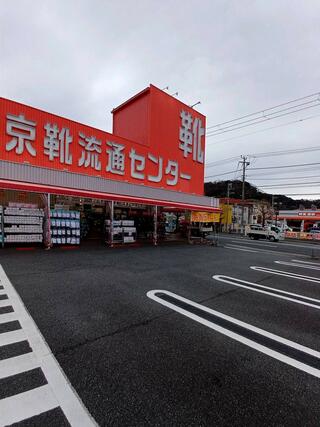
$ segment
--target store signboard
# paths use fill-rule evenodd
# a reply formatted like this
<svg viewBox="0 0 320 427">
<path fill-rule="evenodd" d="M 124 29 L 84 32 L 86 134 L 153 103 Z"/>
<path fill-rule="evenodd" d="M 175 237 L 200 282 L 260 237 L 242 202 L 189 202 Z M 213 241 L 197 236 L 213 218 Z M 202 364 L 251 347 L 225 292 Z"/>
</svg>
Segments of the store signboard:
<svg viewBox="0 0 320 427">
<path fill-rule="evenodd" d="M 170 190 L 203 195 L 203 184 L 205 137 L 205 117 L 170 97 L 170 104 L 174 105 L 175 109 L 163 110 L 163 103 L 152 110 L 152 129 L 148 143 L 130 140 L 98 129 L 9 100 L 0 98 L 0 160 L 11 162 L 28 164 L 40 167 L 87 175 Z M 156 113 L 160 111 L 168 111 L 168 115 Z M 175 115 L 174 120 L 166 116 Z"/>
<path fill-rule="evenodd" d="M 308 217 L 312 217 L 316 216 L 316 212 L 300 212 L 299 211 L 298 216 Z"/>
<path fill-rule="evenodd" d="M 195 222 L 212 223 L 218 223 L 220 220 L 220 213 L 214 213 L 204 212 L 192 211 L 191 214 L 191 222 Z"/>
</svg>

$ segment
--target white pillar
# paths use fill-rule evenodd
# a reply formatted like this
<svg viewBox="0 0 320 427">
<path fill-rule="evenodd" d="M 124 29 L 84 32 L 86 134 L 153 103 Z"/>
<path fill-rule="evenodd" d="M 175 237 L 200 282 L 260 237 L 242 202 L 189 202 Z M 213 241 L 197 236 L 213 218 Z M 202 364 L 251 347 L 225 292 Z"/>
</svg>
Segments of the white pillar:
<svg viewBox="0 0 320 427">
<path fill-rule="evenodd" d="M 158 241 L 157 228 L 158 221 L 157 220 L 158 209 L 157 205 L 155 206 L 154 207 L 154 226 L 153 241 L 153 245 L 156 246 L 158 245 Z"/>
<path fill-rule="evenodd" d="M 110 247 L 113 247 L 113 234 L 114 226 L 113 228 L 114 216 L 114 201 L 111 201 L 110 204 Z"/>
</svg>

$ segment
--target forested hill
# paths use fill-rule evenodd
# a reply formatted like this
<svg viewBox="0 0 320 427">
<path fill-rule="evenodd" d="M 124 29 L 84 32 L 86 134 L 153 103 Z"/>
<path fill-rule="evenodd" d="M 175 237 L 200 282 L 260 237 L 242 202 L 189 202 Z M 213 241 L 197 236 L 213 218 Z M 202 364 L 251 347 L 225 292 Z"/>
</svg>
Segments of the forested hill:
<svg viewBox="0 0 320 427">
<path fill-rule="evenodd" d="M 205 194 L 206 196 L 215 197 L 227 197 L 227 187 L 229 182 L 233 183 L 230 192 L 230 198 L 241 198 L 242 190 L 242 182 L 238 180 L 230 181 L 222 181 L 208 182 L 204 184 Z M 320 199 L 311 201 L 302 199 L 296 200 L 283 195 L 274 195 L 274 201 L 279 208 L 280 209 L 298 209 L 304 207 L 305 209 L 320 208 Z M 248 182 L 245 182 L 245 199 L 263 200 L 272 201 L 272 194 L 266 193 L 259 190 Z"/>
</svg>

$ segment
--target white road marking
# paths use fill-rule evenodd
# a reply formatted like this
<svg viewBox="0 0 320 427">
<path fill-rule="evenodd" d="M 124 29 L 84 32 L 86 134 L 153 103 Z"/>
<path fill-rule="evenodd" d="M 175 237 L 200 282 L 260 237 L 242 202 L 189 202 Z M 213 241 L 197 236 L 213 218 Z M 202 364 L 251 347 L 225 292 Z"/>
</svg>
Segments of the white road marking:
<svg viewBox="0 0 320 427">
<path fill-rule="evenodd" d="M 9 312 L 11 313 L 0 314 L 0 324 L 5 323 L 12 321 L 18 320 L 16 314 L 13 312 Z"/>
<path fill-rule="evenodd" d="M 299 361 L 269 348 L 266 346 L 251 340 L 241 335 L 216 324 L 176 305 L 164 300 L 156 295 L 159 293 L 168 295 L 174 298 L 213 315 L 254 332 L 258 334 L 262 337 L 266 337 L 292 348 L 313 356 L 320 359 L 320 353 L 317 351 L 304 346 L 244 322 L 204 306 L 165 290 L 152 290 L 147 293 L 147 296 L 151 299 L 187 317 L 237 341 L 250 347 L 256 350 L 314 376 L 320 378 L 320 370 Z"/>
<path fill-rule="evenodd" d="M 293 259 L 290 261 L 306 264 L 315 265 L 320 267 L 320 262 L 315 262 L 305 261 Z"/>
<path fill-rule="evenodd" d="M 9 298 L 6 304 L 12 306 L 17 319 L 19 321 L 22 328 L 21 330 L 0 334 L 0 346 L 5 345 L 8 341 L 13 342 L 19 342 L 23 339 L 28 340 L 29 344 L 32 349 L 32 354 L 48 381 L 48 385 L 36 388 L 25 393 L 20 394 L 0 400 L 0 426 L 5 425 L 20 421 L 49 410 L 55 407 L 61 407 L 63 412 L 71 426 L 91 427 L 97 425 L 84 406 L 79 397 L 64 374 L 46 342 L 5 273 L 0 265 L 0 284 L 3 285 Z M 8 361 L 6 366 L 4 363 L 1 368 L 7 367 L 7 373 L 3 370 L 2 375 L 10 376 L 13 368 Z M 6 414 L 5 418 L 1 414 Z"/>
<path fill-rule="evenodd" d="M 244 239 L 240 241 L 241 245 L 242 243 L 252 245 L 258 245 L 266 247 L 269 246 L 276 247 L 280 246 L 276 243 L 270 242 L 271 241 L 263 242 L 256 241 L 250 240 L 244 240 Z M 239 244 L 239 240 L 232 240 L 233 243 L 235 243 Z"/>
<path fill-rule="evenodd" d="M 222 282 L 227 283 L 231 285 L 243 288 L 260 293 L 266 294 L 274 297 L 290 301 L 307 306 L 320 310 L 320 304 L 320 300 L 304 296 L 299 294 L 293 293 L 288 292 L 280 289 L 264 286 L 256 283 L 250 282 L 227 276 L 221 275 L 214 275 L 212 279 Z M 293 297 L 305 298 L 304 299 L 311 302 L 302 301 Z M 272 291 L 280 292 L 286 296 L 278 294 L 273 293 Z M 313 304 L 311 303 L 316 301 L 319 305 Z M 259 289 L 254 288 L 258 287 Z"/>
<path fill-rule="evenodd" d="M 242 251 L 246 252 L 257 253 L 257 251 L 249 249 L 243 249 L 243 248 L 231 245 L 228 245 L 224 246 L 225 248 L 230 249 Z"/>
<path fill-rule="evenodd" d="M 18 356 L 2 360 L 0 360 L 0 379 L 4 378 L 24 372 L 34 369 L 39 367 L 39 363 L 32 352 L 24 354 Z"/>
<path fill-rule="evenodd" d="M 320 278 L 318 278 L 311 276 L 307 276 L 289 272 L 287 271 L 278 270 L 264 267 L 254 266 L 249 267 L 254 270 L 263 272 L 282 276 L 302 280 L 318 283 L 320 283 Z"/>
<path fill-rule="evenodd" d="M 0 300 L 0 307 L 6 307 L 12 305 L 10 304 L 8 299 L 4 300 Z"/>
<path fill-rule="evenodd" d="M 59 405 L 56 398 L 53 393 L 51 388 L 47 385 L 45 385 L 26 392 L 22 393 L 0 400 L 1 426 L 7 426 L 16 423 L 48 411 L 58 407 Z M 79 426 L 83 424 L 80 423 Z"/>
<path fill-rule="evenodd" d="M 287 240 L 285 241 L 281 241 L 279 244 L 282 246 L 294 247 L 312 249 L 316 249 L 320 250 L 320 244 L 318 243 L 303 244 L 297 243 L 288 243 Z M 247 240 L 243 239 L 235 239 L 234 237 L 223 236 L 219 236 L 219 239 L 225 239 L 229 240 L 238 241 L 239 240 L 240 242 L 244 241 L 247 243 L 255 243 L 252 241 Z M 267 245 L 274 244 L 273 242 L 265 241 L 266 246 Z M 263 244 L 262 240 L 260 243 Z"/>
<path fill-rule="evenodd" d="M 0 346 L 3 346 L 26 340 L 26 336 L 25 332 L 21 329 L 20 329 L 9 332 L 1 333 L 0 336 Z"/>
<path fill-rule="evenodd" d="M 288 266 L 292 266 L 295 267 L 308 269 L 320 271 L 320 267 L 314 266 L 315 265 L 306 264 L 302 264 L 290 262 L 279 261 L 275 261 L 275 263 Z"/>
<path fill-rule="evenodd" d="M 280 254 L 278 255 L 288 255 L 292 256 L 293 255 L 301 257 L 307 257 L 307 255 L 291 253 L 292 252 L 279 251 L 273 250 L 269 250 L 258 248 L 254 248 L 250 246 L 244 246 L 229 244 L 227 242 L 227 246 L 224 247 L 235 248 L 241 248 L 246 251 L 253 250 L 257 253 Z"/>
</svg>

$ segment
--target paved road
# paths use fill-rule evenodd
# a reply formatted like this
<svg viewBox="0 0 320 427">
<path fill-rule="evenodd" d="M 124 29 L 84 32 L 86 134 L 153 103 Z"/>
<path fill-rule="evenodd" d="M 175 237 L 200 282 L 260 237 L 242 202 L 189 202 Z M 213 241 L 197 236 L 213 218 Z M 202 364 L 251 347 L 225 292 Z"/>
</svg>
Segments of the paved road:
<svg viewBox="0 0 320 427">
<path fill-rule="evenodd" d="M 220 247 L 180 246 L 126 249 L 84 248 L 72 251 L 63 250 L 22 252 L 6 250 L 0 252 L 0 262 L 50 348 L 57 367 L 61 366 L 75 393 L 61 398 L 58 406 L 18 425 L 68 425 L 74 421 L 65 413 L 70 401 L 79 397 L 98 425 L 142 426 L 279 425 L 319 425 L 320 365 L 320 260 L 312 259 L 308 244 L 256 242 L 226 236 L 220 242 Z M 50 384 L 45 372 L 30 370 L 20 372 L 18 377 L 4 374 L 0 380 L 0 404 L 10 397 Z M 0 374 L 2 362 L 31 351 L 19 342 L 0 347 Z M 9 329 L 17 329 L 12 320 L 0 323 L 0 339 L 6 340 Z M 0 295 L 0 317 L 8 315 Z"/>
</svg>

